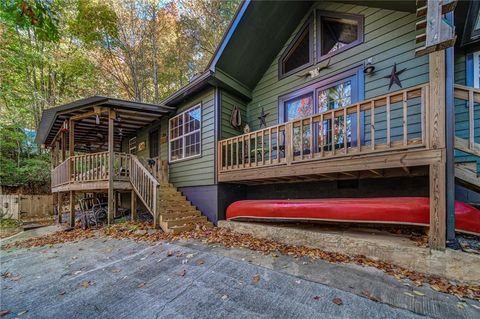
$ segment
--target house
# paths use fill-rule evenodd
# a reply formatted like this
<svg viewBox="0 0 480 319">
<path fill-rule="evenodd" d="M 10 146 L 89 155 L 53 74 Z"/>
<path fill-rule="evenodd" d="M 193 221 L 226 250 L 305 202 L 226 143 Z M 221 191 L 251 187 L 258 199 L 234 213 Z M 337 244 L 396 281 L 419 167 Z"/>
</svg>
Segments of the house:
<svg viewBox="0 0 480 319">
<path fill-rule="evenodd" d="M 476 200 L 479 183 L 477 176 L 478 145 L 480 117 L 474 110 L 480 101 L 479 44 L 480 27 L 478 1 L 361 1 L 333 1 L 275 2 L 243 1 L 205 71 L 158 105 L 125 101 L 101 97 L 93 97 L 44 111 L 37 141 L 51 149 L 53 158 L 52 192 L 69 195 L 72 208 L 74 192 L 108 191 L 110 222 L 115 214 L 115 205 L 121 204 L 116 193 L 121 193 L 135 211 L 137 197 L 155 217 L 155 223 L 165 229 L 187 230 L 195 222 L 215 222 L 225 218 L 225 210 L 230 203 L 243 199 L 403 196 L 430 196 L 430 246 L 441 249 L 455 236 L 453 207 L 455 183 L 458 197 L 470 201 Z"/>
</svg>

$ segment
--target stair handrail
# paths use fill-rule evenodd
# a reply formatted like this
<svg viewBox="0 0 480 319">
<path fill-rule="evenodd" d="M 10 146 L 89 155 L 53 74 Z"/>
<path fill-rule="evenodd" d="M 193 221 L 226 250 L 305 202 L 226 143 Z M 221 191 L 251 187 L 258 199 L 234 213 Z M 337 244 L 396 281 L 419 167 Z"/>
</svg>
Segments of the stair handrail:
<svg viewBox="0 0 480 319">
<path fill-rule="evenodd" d="M 135 155 L 131 155 L 130 160 L 130 181 L 135 191 L 140 199 L 153 216 L 155 221 L 157 218 L 157 204 L 158 188 L 159 184 L 157 180 L 147 169 L 140 161 Z"/>
</svg>

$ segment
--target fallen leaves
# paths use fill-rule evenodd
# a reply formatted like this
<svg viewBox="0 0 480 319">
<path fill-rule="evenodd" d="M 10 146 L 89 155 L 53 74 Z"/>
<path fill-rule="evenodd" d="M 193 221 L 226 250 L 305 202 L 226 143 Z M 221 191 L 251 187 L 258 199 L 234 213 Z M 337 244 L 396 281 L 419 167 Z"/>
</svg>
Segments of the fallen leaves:
<svg viewBox="0 0 480 319">
<path fill-rule="evenodd" d="M 6 250 L 14 248 L 27 248 L 45 246 L 52 245 L 85 239 L 90 238 L 95 236 L 93 230 L 74 229 L 70 231 L 58 231 L 52 234 L 36 237 L 8 244 L 2 245 L 2 249 Z"/>
<path fill-rule="evenodd" d="M 252 279 L 252 283 L 254 284 L 258 284 L 260 280 L 260 276 L 261 275 L 257 274 L 253 276 Z"/>
<path fill-rule="evenodd" d="M 121 271 L 121 269 L 115 268 L 114 268 L 110 271 L 113 273 L 117 273 Z"/>
<path fill-rule="evenodd" d="M 0 317 L 7 315 L 11 313 L 11 311 L 7 310 L 0 310 Z"/>
<path fill-rule="evenodd" d="M 332 301 L 334 304 L 339 305 L 343 305 L 343 303 L 342 299 L 341 299 L 337 297 L 336 299 L 335 297 Z"/>
<path fill-rule="evenodd" d="M 198 266 L 200 266 L 204 264 L 205 263 L 204 260 L 200 259 L 199 259 L 194 263 Z"/>
<path fill-rule="evenodd" d="M 138 284 L 137 287 L 137 288 L 141 288 L 145 287 L 146 283 L 144 282 L 142 282 Z"/>
<path fill-rule="evenodd" d="M 128 222 L 117 224 L 100 229 L 98 233 L 117 239 L 130 239 L 150 242 L 184 240 L 197 240 L 207 244 L 220 244 L 226 247 L 241 247 L 273 256 L 280 254 L 296 258 L 305 257 L 323 260 L 332 263 L 350 263 L 370 267 L 374 267 L 399 280 L 408 279 L 418 287 L 428 283 L 435 291 L 451 294 L 461 298 L 467 298 L 480 300 L 480 285 L 472 285 L 455 283 L 443 278 L 428 275 L 386 262 L 372 259 L 362 255 L 353 256 L 340 253 L 330 252 L 304 246 L 294 246 L 277 242 L 272 240 L 257 238 L 251 235 L 238 233 L 224 228 L 198 228 L 194 230 L 177 234 L 173 234 L 161 232 L 135 232 L 139 230 L 148 230 L 153 226 L 147 223 Z M 50 245 L 89 238 L 96 236 L 95 231 L 75 229 L 69 232 L 60 231 L 54 234 L 39 237 L 4 246 L 3 249 L 16 248 L 26 248 L 39 246 Z M 168 258 L 176 254 L 170 250 L 166 254 Z M 414 234 L 417 239 L 421 242 L 422 236 Z M 411 296 L 422 296 L 414 292 Z M 196 265 L 202 265 L 198 259 Z"/>
<path fill-rule="evenodd" d="M 317 295 L 312 298 L 315 300 L 320 300 L 320 296 Z"/>
</svg>

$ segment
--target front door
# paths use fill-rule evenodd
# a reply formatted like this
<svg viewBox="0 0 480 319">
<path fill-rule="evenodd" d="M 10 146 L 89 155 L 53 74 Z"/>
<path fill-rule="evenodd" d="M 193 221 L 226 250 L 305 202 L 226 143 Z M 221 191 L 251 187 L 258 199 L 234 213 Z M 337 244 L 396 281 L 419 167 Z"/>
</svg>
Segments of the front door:
<svg viewBox="0 0 480 319">
<path fill-rule="evenodd" d="M 159 131 L 157 128 L 149 133 L 149 158 L 154 159 L 158 157 L 159 157 L 159 146 L 160 142 L 159 135 Z"/>
</svg>

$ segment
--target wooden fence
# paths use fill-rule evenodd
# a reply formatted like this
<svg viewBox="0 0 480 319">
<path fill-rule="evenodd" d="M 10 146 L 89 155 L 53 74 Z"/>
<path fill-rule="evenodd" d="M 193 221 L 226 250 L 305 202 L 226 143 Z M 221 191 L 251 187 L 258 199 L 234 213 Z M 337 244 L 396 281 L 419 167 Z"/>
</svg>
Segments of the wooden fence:
<svg viewBox="0 0 480 319">
<path fill-rule="evenodd" d="M 0 195 L 0 204 L 1 210 L 5 215 L 7 217 L 19 220 L 27 221 L 53 218 L 53 199 L 52 195 Z"/>
</svg>

